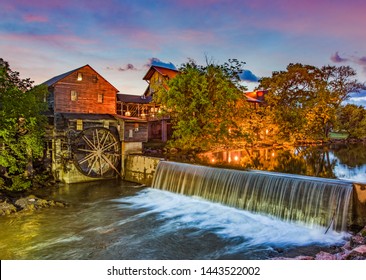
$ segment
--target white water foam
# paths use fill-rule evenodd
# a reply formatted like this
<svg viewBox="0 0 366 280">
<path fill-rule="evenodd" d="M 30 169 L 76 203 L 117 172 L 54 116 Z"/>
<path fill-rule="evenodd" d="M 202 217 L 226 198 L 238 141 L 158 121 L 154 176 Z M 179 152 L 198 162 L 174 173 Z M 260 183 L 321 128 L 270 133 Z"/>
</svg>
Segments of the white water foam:
<svg viewBox="0 0 366 280">
<path fill-rule="evenodd" d="M 347 234 L 333 231 L 329 231 L 325 234 L 326 228 L 322 227 L 311 228 L 299 223 L 290 223 L 282 221 L 276 218 L 250 212 L 229 207 L 216 203 L 209 202 L 197 197 L 190 197 L 156 189 L 146 189 L 139 192 L 134 196 L 121 198 L 113 201 L 121 203 L 122 208 L 146 209 L 138 215 L 148 215 L 154 213 L 162 221 L 164 221 L 162 230 L 166 232 L 180 230 L 187 228 L 194 228 L 199 230 L 194 234 L 199 234 L 200 231 L 209 231 L 214 233 L 223 238 L 242 238 L 247 246 L 267 245 L 274 246 L 292 246 L 325 245 L 340 244 L 345 242 Z"/>
</svg>

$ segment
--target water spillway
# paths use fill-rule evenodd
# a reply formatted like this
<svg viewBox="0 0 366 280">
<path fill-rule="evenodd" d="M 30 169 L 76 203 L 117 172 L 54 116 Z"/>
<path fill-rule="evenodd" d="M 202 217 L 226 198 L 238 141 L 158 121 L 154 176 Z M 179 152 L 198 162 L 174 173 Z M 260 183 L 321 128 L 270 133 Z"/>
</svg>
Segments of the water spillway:
<svg viewBox="0 0 366 280">
<path fill-rule="evenodd" d="M 218 168 L 173 162 L 161 161 L 158 166 L 152 183 L 152 187 L 190 196 L 200 197 L 207 200 L 254 212 L 267 214 L 288 221 L 296 221 L 305 223 L 311 226 L 320 226 L 339 231 L 345 231 L 351 214 L 350 210 L 353 187 L 351 182 L 313 177 L 278 173 L 255 171 L 246 171 Z"/>
</svg>

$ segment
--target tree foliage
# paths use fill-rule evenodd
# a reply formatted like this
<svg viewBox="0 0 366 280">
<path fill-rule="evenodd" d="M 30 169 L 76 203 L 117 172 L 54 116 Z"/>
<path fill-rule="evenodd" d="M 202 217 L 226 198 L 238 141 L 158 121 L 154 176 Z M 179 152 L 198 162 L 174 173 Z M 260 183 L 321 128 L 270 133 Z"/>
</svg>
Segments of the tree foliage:
<svg viewBox="0 0 366 280">
<path fill-rule="evenodd" d="M 366 138 L 366 108 L 352 104 L 348 104 L 344 106 L 341 106 L 337 112 L 337 116 L 336 129 L 339 131 L 347 132 L 349 138 Z"/>
<path fill-rule="evenodd" d="M 0 58 L 0 158 L 0 177 L 2 182 L 0 188 L 16 191 L 24 190 L 31 185 L 31 179 L 33 175 L 33 162 L 43 156 L 43 141 L 44 127 L 46 123 L 46 118 L 42 114 L 46 108 L 45 98 L 47 93 L 47 88 L 43 86 L 32 87 L 33 82 L 29 79 L 20 79 L 19 73 L 11 70 L 8 63 Z"/>
<path fill-rule="evenodd" d="M 330 131 L 335 125 L 338 108 L 341 106 L 342 102 L 348 98 L 350 93 L 359 91 L 366 87 L 353 78 L 357 73 L 348 66 L 334 67 L 336 66 L 324 66 L 320 68 L 308 65 L 296 64 L 288 64 L 286 71 L 273 72 L 272 77 L 266 77 L 261 79 L 259 87 L 268 90 L 266 101 L 268 105 L 268 113 L 272 122 L 278 126 L 279 130 L 278 137 L 282 139 L 287 140 L 327 139 Z"/>
<path fill-rule="evenodd" d="M 173 140 L 169 144 L 184 149 L 196 149 L 205 150 L 210 149 L 218 145 L 224 145 L 238 139 L 248 138 L 250 134 L 246 128 L 245 122 L 250 114 L 250 109 L 243 92 L 245 88 L 241 85 L 239 75 L 242 71 L 242 67 L 244 63 L 237 60 L 230 60 L 226 63 L 222 65 L 218 65 L 212 62 L 208 61 L 206 66 L 197 65 L 193 60 L 190 60 L 179 69 L 180 73 L 173 79 L 168 82 L 168 87 L 162 87 L 155 93 L 154 98 L 155 102 L 161 104 L 164 110 L 163 114 L 169 114 L 173 125 Z"/>
</svg>

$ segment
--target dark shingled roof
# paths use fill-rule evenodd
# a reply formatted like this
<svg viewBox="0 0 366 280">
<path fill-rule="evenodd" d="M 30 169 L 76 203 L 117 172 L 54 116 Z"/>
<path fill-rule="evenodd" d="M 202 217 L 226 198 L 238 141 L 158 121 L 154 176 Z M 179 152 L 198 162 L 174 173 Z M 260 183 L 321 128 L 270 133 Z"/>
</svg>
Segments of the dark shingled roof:
<svg viewBox="0 0 366 280">
<path fill-rule="evenodd" d="M 86 66 L 86 65 L 75 69 L 62 74 L 54 77 L 44 82 L 43 84 L 46 84 L 48 87 L 53 85 L 64 78 L 76 71 Z"/>
<path fill-rule="evenodd" d="M 152 97 L 150 96 L 144 97 L 146 96 L 122 94 L 117 94 L 117 101 L 121 102 L 130 103 L 146 104 L 151 102 L 152 101 Z"/>
<path fill-rule="evenodd" d="M 109 114 L 103 114 L 77 113 L 57 113 L 61 116 L 66 119 L 70 120 L 74 119 L 89 120 L 115 120 L 114 116 Z"/>
<path fill-rule="evenodd" d="M 83 68 L 88 67 L 97 74 L 101 78 L 111 85 L 116 91 L 117 92 L 119 92 L 119 90 L 117 89 L 108 81 L 96 71 L 88 64 L 83 66 L 67 72 L 60 75 L 54 77 L 44 82 L 43 84 L 45 84 L 49 87 L 52 86 L 61 80 L 73 73 L 77 71 L 78 71 Z"/>
</svg>

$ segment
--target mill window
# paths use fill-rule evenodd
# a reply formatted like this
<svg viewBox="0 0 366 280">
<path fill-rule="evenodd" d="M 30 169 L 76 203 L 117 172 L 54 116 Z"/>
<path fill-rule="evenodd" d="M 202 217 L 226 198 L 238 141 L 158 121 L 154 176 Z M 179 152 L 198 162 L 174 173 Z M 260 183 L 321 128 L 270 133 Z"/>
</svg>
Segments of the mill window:
<svg viewBox="0 0 366 280">
<path fill-rule="evenodd" d="M 75 91 L 71 91 L 71 101 L 77 101 L 78 97 L 78 93 Z"/>
<path fill-rule="evenodd" d="M 102 94 L 98 94 L 98 98 L 97 102 L 99 103 L 103 103 L 104 95 Z"/>
</svg>

